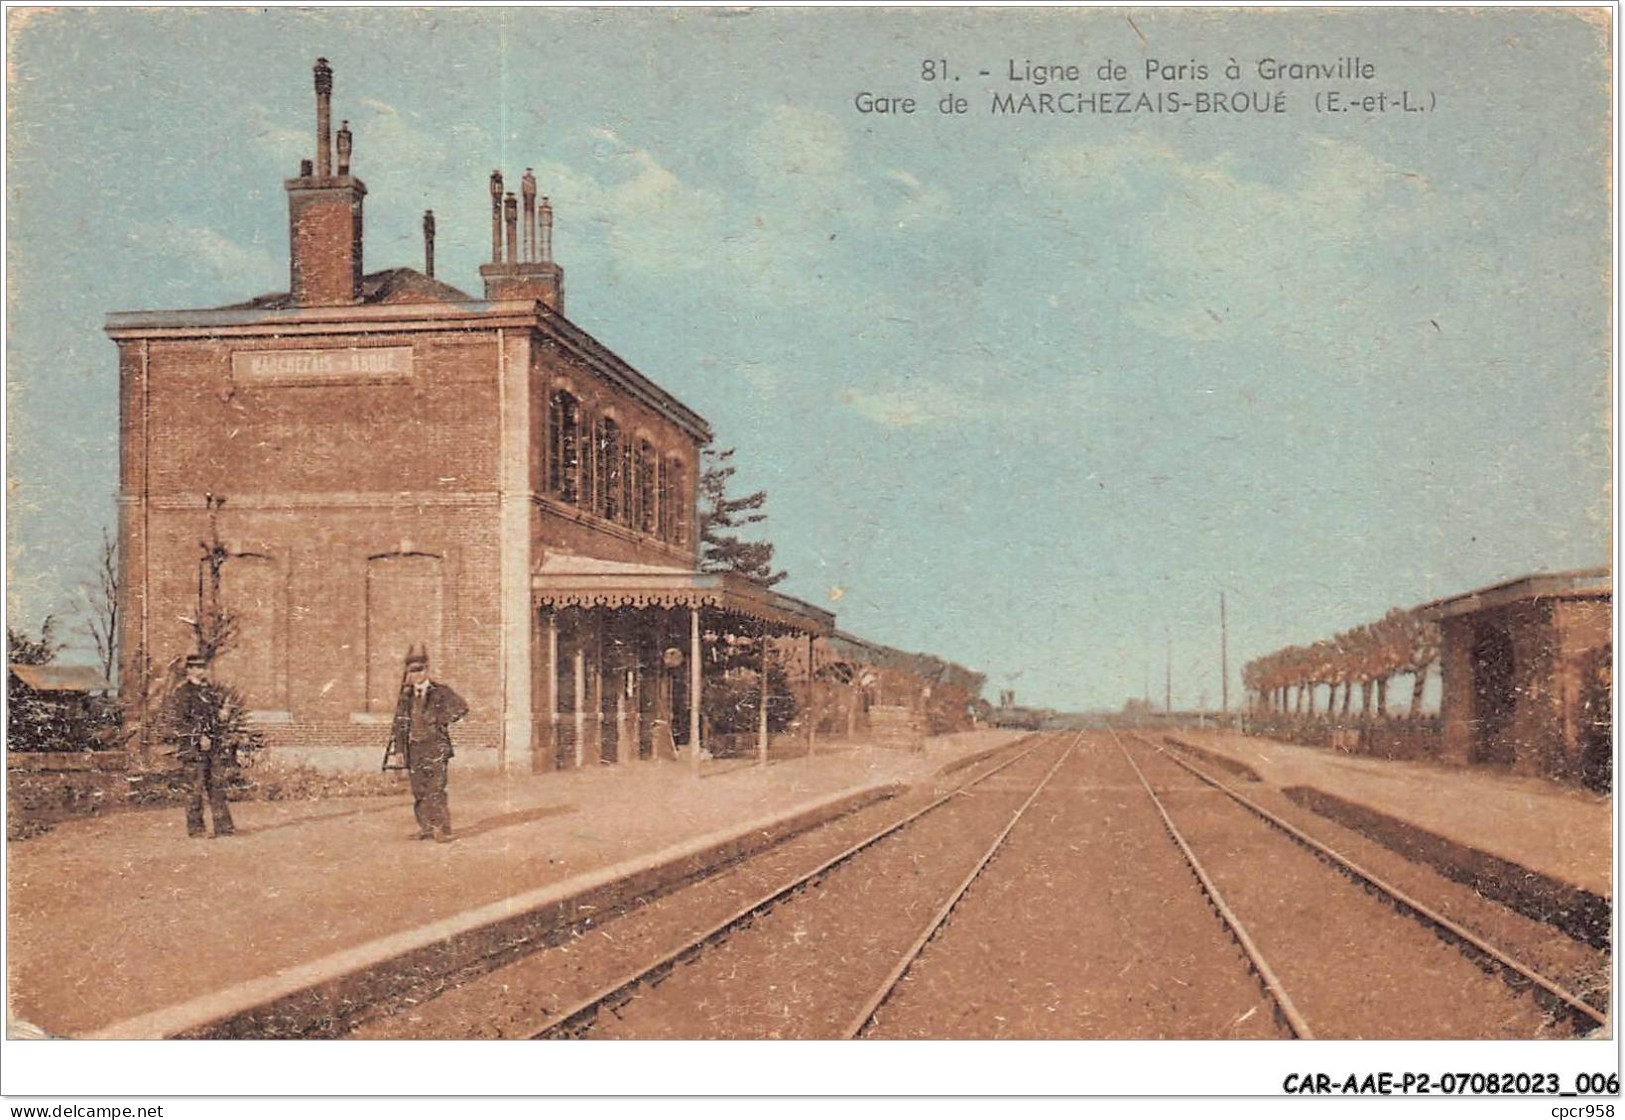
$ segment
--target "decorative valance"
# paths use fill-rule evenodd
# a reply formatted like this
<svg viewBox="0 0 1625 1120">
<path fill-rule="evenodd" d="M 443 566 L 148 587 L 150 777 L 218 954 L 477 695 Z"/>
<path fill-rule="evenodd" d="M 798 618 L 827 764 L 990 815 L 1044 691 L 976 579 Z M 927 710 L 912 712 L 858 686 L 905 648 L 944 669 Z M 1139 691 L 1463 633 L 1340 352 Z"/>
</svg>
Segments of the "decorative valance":
<svg viewBox="0 0 1625 1120">
<path fill-rule="evenodd" d="M 777 635 L 797 634 L 823 636 L 833 633 L 835 615 L 799 600 L 773 591 L 732 573 L 711 573 L 688 569 L 656 567 L 550 553 L 532 575 L 533 598 L 537 605 L 558 608 L 701 608 L 752 620 Z"/>
</svg>

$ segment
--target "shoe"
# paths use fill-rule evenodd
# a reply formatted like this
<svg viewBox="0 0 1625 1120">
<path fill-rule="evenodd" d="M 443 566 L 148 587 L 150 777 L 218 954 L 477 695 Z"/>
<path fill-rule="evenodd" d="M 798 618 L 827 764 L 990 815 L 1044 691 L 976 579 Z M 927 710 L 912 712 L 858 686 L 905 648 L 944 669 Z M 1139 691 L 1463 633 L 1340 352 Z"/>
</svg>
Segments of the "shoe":
<svg viewBox="0 0 1625 1120">
<path fill-rule="evenodd" d="M 216 831 L 213 835 L 214 838 L 219 838 L 232 837 L 236 835 L 234 828 L 233 830 L 220 831 Z"/>
<path fill-rule="evenodd" d="M 433 834 L 433 839 L 438 843 L 448 843 L 452 842 L 454 838 L 452 832 L 449 830 L 436 830 Z"/>
<path fill-rule="evenodd" d="M 427 830 L 423 830 L 409 836 L 408 839 L 413 840 L 428 840 L 433 838 L 433 833 Z"/>
</svg>

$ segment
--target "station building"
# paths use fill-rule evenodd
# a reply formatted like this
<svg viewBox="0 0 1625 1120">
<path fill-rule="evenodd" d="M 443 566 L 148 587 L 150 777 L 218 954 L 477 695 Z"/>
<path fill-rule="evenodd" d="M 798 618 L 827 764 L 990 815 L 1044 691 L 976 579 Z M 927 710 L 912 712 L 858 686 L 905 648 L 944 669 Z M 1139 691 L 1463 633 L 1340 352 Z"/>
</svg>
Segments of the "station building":
<svg viewBox="0 0 1625 1120">
<path fill-rule="evenodd" d="M 458 688 L 472 709 L 458 736 L 461 757 L 514 771 L 657 756 L 700 742 L 701 643 L 731 631 L 798 645 L 831 635 L 833 615 L 734 575 L 699 571 L 695 497 L 708 423 L 565 316 L 563 268 L 552 258 L 552 208 L 527 171 L 516 195 L 498 172 L 490 177 L 491 251 L 477 299 L 435 277 L 433 212 L 425 215 L 425 267 L 367 271 L 363 263 L 365 186 L 353 166 L 355 139 L 345 122 L 332 132 L 332 69 L 317 61 L 315 153 L 284 186 L 289 209 L 289 290 L 207 310 L 115 312 L 105 326 L 119 353 L 123 700 L 140 716 L 148 680 L 195 648 L 194 628 L 218 570 L 218 605 L 234 619 L 235 636 L 217 659 L 216 675 L 240 688 L 268 745 L 291 755 L 376 765 L 394 708 L 406 650 L 426 645 L 433 674 Z"/>
<path fill-rule="evenodd" d="M 1611 782 L 1611 570 L 1604 568 L 1528 576 L 1424 604 L 1416 612 L 1441 626 L 1441 758 L 1452 763 L 1499 765 L 1518 773 L 1581 781 L 1604 788 Z"/>
</svg>

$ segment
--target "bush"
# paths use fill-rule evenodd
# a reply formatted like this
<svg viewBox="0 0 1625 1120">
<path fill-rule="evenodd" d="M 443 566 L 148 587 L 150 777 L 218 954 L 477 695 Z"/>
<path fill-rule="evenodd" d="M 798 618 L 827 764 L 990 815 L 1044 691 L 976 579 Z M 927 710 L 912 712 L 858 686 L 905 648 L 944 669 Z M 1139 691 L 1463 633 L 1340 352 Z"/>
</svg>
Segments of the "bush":
<svg viewBox="0 0 1625 1120">
<path fill-rule="evenodd" d="M 393 796 L 407 791 L 410 781 L 403 771 L 339 773 L 323 772 L 307 766 L 282 762 L 270 757 L 248 757 L 233 783 L 233 792 L 239 791 L 242 799 L 262 801 L 310 800 L 332 798 Z"/>
<path fill-rule="evenodd" d="M 7 750 L 42 752 L 68 752 L 115 749 L 121 746 L 117 705 L 109 698 L 94 695 L 64 700 L 53 694 L 38 692 L 13 677 L 8 698 Z"/>
<path fill-rule="evenodd" d="M 760 677 L 754 673 L 742 673 L 704 682 L 703 702 L 705 715 L 712 735 L 723 735 L 758 732 L 761 701 Z M 789 688 L 786 674 L 778 666 L 769 666 L 768 729 L 771 734 L 783 733 L 789 728 L 797 712 L 796 700 Z"/>
</svg>

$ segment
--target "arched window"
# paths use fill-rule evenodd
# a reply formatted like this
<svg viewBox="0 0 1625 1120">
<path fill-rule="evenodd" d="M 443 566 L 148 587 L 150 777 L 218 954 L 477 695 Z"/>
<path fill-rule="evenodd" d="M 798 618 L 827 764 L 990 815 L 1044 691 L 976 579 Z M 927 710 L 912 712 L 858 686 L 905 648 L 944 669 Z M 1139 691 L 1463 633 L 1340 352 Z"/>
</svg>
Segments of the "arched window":
<svg viewBox="0 0 1625 1120">
<path fill-rule="evenodd" d="M 581 468 L 580 441 L 581 412 L 577 398 L 561 388 L 553 394 L 551 404 L 550 447 L 548 487 L 560 500 L 573 503 L 579 501 Z"/>
<path fill-rule="evenodd" d="M 606 416 L 600 422 L 597 444 L 595 450 L 598 506 L 597 511 L 604 519 L 613 521 L 621 516 L 621 436 L 619 427 L 614 419 Z"/>
<path fill-rule="evenodd" d="M 686 543 L 688 515 L 688 501 L 684 467 L 681 461 L 675 458 L 665 460 L 662 501 L 662 538 L 672 543 L 680 545 Z"/>
<path fill-rule="evenodd" d="M 659 506 L 656 483 L 656 469 L 657 457 L 653 447 L 646 439 L 638 442 L 636 485 L 638 490 L 638 505 L 639 515 L 636 526 L 640 531 L 651 535 L 656 532 Z"/>
<path fill-rule="evenodd" d="M 658 516 L 655 533 L 658 538 L 664 541 L 670 541 L 670 522 L 671 506 L 669 488 L 669 464 L 666 459 L 657 457 L 656 463 L 657 471 L 655 480 L 658 499 Z"/>
<path fill-rule="evenodd" d="M 618 519 L 629 526 L 636 525 L 636 512 L 635 508 L 636 490 L 634 483 L 635 475 L 635 440 L 626 436 L 622 441 L 619 478 L 620 514 Z"/>
<path fill-rule="evenodd" d="M 594 450 L 597 443 L 600 418 L 589 411 L 587 406 L 583 405 L 581 411 L 578 498 L 578 504 L 589 510 L 597 509 L 597 493 L 598 483 Z"/>
</svg>

